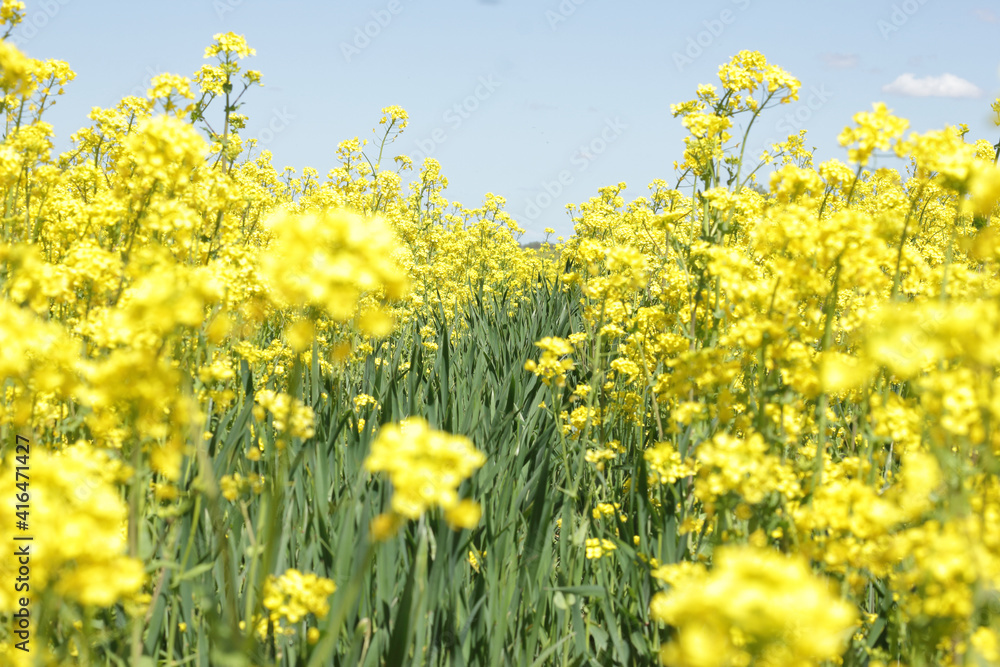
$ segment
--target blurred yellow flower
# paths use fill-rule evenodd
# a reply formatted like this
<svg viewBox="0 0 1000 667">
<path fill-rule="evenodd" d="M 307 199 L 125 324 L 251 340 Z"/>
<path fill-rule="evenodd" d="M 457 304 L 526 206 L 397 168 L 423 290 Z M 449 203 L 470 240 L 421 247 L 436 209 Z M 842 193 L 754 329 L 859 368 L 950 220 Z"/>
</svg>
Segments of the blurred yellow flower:
<svg viewBox="0 0 1000 667">
<path fill-rule="evenodd" d="M 433 430 L 422 418 L 408 418 L 398 425 L 389 425 L 382 427 L 363 466 L 370 472 L 387 472 L 393 486 L 392 506 L 394 513 L 413 520 L 432 507 L 440 507 L 446 510 L 446 518 L 463 526 L 478 521 L 478 504 L 458 500 L 457 490 L 460 483 L 486 462 L 486 457 L 476 449 L 468 438 Z"/>
<path fill-rule="evenodd" d="M 708 574 L 692 570 L 675 579 L 675 587 L 669 592 L 655 595 L 650 605 L 653 617 L 676 628 L 678 635 L 663 648 L 661 655 L 664 664 L 682 667 L 726 667 L 751 664 L 772 666 L 816 664 L 839 657 L 854 630 L 857 614 L 853 606 L 839 599 L 825 582 L 813 575 L 804 559 L 749 547 L 719 547 L 714 554 L 714 567 Z M 664 572 L 660 578 L 673 578 Z"/>
</svg>

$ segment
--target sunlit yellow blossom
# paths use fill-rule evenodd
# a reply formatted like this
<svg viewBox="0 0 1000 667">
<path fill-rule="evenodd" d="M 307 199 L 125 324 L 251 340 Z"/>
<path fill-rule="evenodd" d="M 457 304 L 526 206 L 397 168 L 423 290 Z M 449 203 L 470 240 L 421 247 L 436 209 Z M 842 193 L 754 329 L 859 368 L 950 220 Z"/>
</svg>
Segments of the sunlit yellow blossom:
<svg viewBox="0 0 1000 667">
<path fill-rule="evenodd" d="M 393 258 L 397 249 L 397 242 L 391 230 L 378 218 L 367 219 L 345 212 L 297 215 L 280 214 L 269 219 L 266 226 L 275 236 L 274 244 L 262 258 L 261 269 L 280 305 L 321 308 L 335 320 L 349 320 L 355 313 L 362 294 L 383 291 L 387 299 L 398 299 L 406 293 L 409 283 L 407 276 L 400 272 Z"/>
<path fill-rule="evenodd" d="M 601 538 L 588 538 L 585 543 L 587 559 L 598 559 L 604 556 L 610 556 L 617 548 L 615 544 L 609 540 Z"/>
<path fill-rule="evenodd" d="M 574 365 L 572 359 L 566 357 L 574 352 L 571 344 L 562 338 L 546 337 L 534 344 L 543 350 L 542 355 L 538 362 L 528 359 L 523 368 L 539 376 L 545 384 L 554 384 L 561 387 L 565 385 L 565 372 L 573 369 Z"/>
<path fill-rule="evenodd" d="M 243 58 L 255 55 L 255 50 L 249 47 L 244 37 L 231 32 L 219 33 L 213 36 L 214 43 L 205 50 L 204 57 L 207 59 L 222 53 L 226 54 L 230 53 L 235 54 L 238 58 Z"/>
<path fill-rule="evenodd" d="M 842 146 L 858 145 L 848 151 L 850 161 L 863 166 L 867 165 L 874 150 L 888 151 L 892 146 L 892 142 L 901 137 L 909 125 L 907 120 L 893 116 L 885 104 L 880 102 L 875 104 L 872 112 L 858 112 L 853 118 L 858 127 L 846 129 L 839 135 L 838 140 Z"/>
<path fill-rule="evenodd" d="M 410 418 L 397 425 L 383 426 L 364 464 L 369 472 L 386 472 L 393 485 L 392 506 L 395 513 L 414 520 L 426 511 L 437 506 L 456 513 L 449 517 L 465 523 L 474 522 L 472 505 L 462 505 L 457 495 L 457 486 L 486 462 L 486 458 L 467 438 L 434 430 L 422 418 Z"/>
<path fill-rule="evenodd" d="M 141 561 L 126 555 L 127 547 L 123 529 L 127 521 L 127 509 L 116 486 L 125 474 L 123 467 L 88 443 L 81 442 L 53 455 L 37 442 L 30 446 L 30 464 L 29 487 L 30 511 L 26 516 L 30 531 L 15 530 L 17 495 L 21 491 L 15 488 L 15 463 L 13 446 L 0 470 L 3 481 L 5 510 L 0 520 L 0 534 L 8 544 L 14 544 L 13 536 L 29 534 L 33 537 L 30 559 L 31 588 L 18 594 L 11 585 L 0 591 L 0 607 L 5 611 L 15 610 L 17 598 L 23 595 L 36 600 L 40 592 L 49 589 L 66 599 L 90 606 L 107 607 L 137 595 L 147 578 Z M 0 559 L 0 572 L 12 581 L 16 578 L 18 562 L 15 558 Z"/>
<path fill-rule="evenodd" d="M 269 612 L 270 620 L 276 624 L 282 621 L 295 625 L 309 613 L 320 619 L 324 619 L 329 611 L 328 597 L 337 590 L 334 581 L 312 574 L 303 574 L 295 569 L 290 569 L 280 576 L 270 575 L 264 583 L 263 605 Z"/>
<path fill-rule="evenodd" d="M 275 430 L 281 433 L 287 432 L 294 437 L 309 438 L 315 434 L 315 417 L 312 408 L 305 406 L 302 402 L 283 393 L 279 393 L 267 389 L 263 389 L 256 392 L 254 413 L 258 421 L 263 421 L 267 415 L 271 417 Z"/>
<path fill-rule="evenodd" d="M 651 613 L 656 619 L 674 626 L 678 632 L 677 638 L 666 645 L 661 654 L 664 664 L 686 666 L 774 665 L 813 664 L 839 656 L 852 632 L 857 612 L 848 604 L 837 598 L 823 581 L 812 574 L 805 560 L 750 548 L 728 547 L 715 551 L 713 570 L 706 574 L 690 573 L 675 580 L 677 585 L 668 593 L 658 593 L 651 603 Z"/>
</svg>

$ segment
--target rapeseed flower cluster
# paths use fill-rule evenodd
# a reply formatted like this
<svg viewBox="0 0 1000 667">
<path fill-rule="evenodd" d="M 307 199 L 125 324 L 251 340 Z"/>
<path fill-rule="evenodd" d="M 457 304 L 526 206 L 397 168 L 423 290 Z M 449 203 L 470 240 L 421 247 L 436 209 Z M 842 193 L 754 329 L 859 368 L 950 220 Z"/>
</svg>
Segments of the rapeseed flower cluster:
<svg viewBox="0 0 1000 667">
<path fill-rule="evenodd" d="M 5 192 L 0 234 L 0 432 L 5 444 L 17 434 L 32 434 L 31 497 L 36 550 L 32 557 L 32 599 L 70 615 L 39 631 L 40 647 L 70 626 L 73 616 L 125 613 L 131 620 L 107 617 L 108 633 L 132 636 L 131 624 L 162 618 L 167 569 L 197 567 L 198 549 L 163 557 L 157 550 L 191 544 L 179 538 L 180 525 L 211 505 L 212 522 L 237 519 L 254 531 L 289 459 L 264 453 L 300 446 L 318 432 L 319 378 L 354 372 L 345 361 L 365 357 L 373 342 L 431 309 L 439 293 L 460 304 L 479 286 L 523 280 L 543 263 L 537 255 L 519 252 L 504 199 L 491 194 L 481 209 L 451 206 L 441 193 L 448 183 L 435 160 L 426 161 L 407 195 L 403 177 L 414 165 L 406 155 L 371 168 L 361 141 L 349 140 L 338 148 L 341 163 L 323 182 L 314 169 L 281 170 L 245 136 L 246 117 L 235 112 L 244 94 L 261 83 L 261 74 L 243 65 L 255 52 L 241 35 L 221 33 L 205 51 L 206 64 L 191 77 L 166 72 L 153 78 L 145 97 L 129 96 L 110 108 L 94 108 L 68 151 L 57 155 L 44 113 L 76 75 L 64 61 L 30 59 L 6 39 L 0 42 L 0 107 L 7 129 L 0 144 L 0 186 Z M 456 526 L 474 526 L 482 511 L 477 503 L 449 495 L 482 461 L 473 449 L 449 459 L 436 436 L 425 436 L 439 467 L 463 460 L 462 473 L 426 498 Z M 384 107 L 382 149 L 406 127 L 408 114 L 399 106 Z M 3 0 L 0 17 L 7 36 L 26 16 L 23 2 Z M 228 553 L 230 534 L 214 522 L 205 534 L 213 554 Z M 403 483 L 398 496 L 409 517 L 424 497 Z M 205 465 L 223 447 L 246 451 L 246 460 Z M 96 642 L 94 624 L 72 630 L 74 646 Z M 251 537 L 245 557 L 261 559 L 265 546 Z M 315 396 L 303 395 L 302 377 L 318 382 Z M 235 408 L 243 438 L 229 436 Z M 209 621 L 187 617 L 182 627 L 196 629 Z M 3 612 L 14 610 L 11 591 L 3 592 Z M 12 651 L 6 629 L 0 639 Z M 497 262 L 498 247 L 509 257 Z"/>
<path fill-rule="evenodd" d="M 398 425 L 389 425 L 382 428 L 364 464 L 366 470 L 373 472 L 386 472 L 392 484 L 392 512 L 405 519 L 416 519 L 429 510 L 439 507 L 444 510 L 446 519 L 454 528 L 472 528 L 479 520 L 482 511 L 476 502 L 458 499 L 458 486 L 486 461 L 486 457 L 476 449 L 469 439 L 432 429 L 424 419 L 411 418 Z"/>
<path fill-rule="evenodd" d="M 50 590 L 63 598 L 87 606 L 106 607 L 122 601 L 140 602 L 146 578 L 143 562 L 127 554 L 126 534 L 128 510 L 115 487 L 133 474 L 128 468 L 87 442 L 78 442 L 58 452 L 52 452 L 37 446 L 29 451 L 30 472 L 28 486 L 18 489 L 15 485 L 15 470 L 19 463 L 11 453 L 6 457 L 2 466 L 4 485 L 4 515 L 0 523 L 0 534 L 8 543 L 29 547 L 30 585 L 18 592 L 11 586 L 4 587 L 0 597 L 0 609 L 8 613 L 17 609 L 20 596 L 40 601 L 43 591 Z M 17 558 L 0 558 L 0 575 L 12 582 L 16 580 L 20 563 Z M 15 526 L 19 503 L 31 506 L 25 515 L 30 532 Z M 23 545 L 12 538 L 28 534 L 32 537 L 31 543 Z"/>
<path fill-rule="evenodd" d="M 558 387 L 565 386 L 565 373 L 574 368 L 574 361 L 569 357 L 573 352 L 573 346 L 563 338 L 547 337 L 535 343 L 543 352 L 539 361 L 529 360 L 525 362 L 524 369 L 542 378 L 542 382 L 546 384 L 553 384 Z"/>
<path fill-rule="evenodd" d="M 264 389 L 257 392 L 255 396 L 254 414 L 258 421 L 263 421 L 268 415 L 271 419 L 275 430 L 280 433 L 288 432 L 291 436 L 299 438 L 311 438 L 315 432 L 314 424 L 315 420 L 312 408 L 304 405 L 301 401 L 283 393 L 277 393 L 271 390 Z"/>
<path fill-rule="evenodd" d="M 265 582 L 263 594 L 263 605 L 269 612 L 269 620 L 276 625 L 283 622 L 294 625 L 303 620 L 309 613 L 320 619 L 324 619 L 330 610 L 328 597 L 335 592 L 337 587 L 333 581 L 310 573 L 304 574 L 294 568 L 288 570 L 280 576 L 270 575 Z"/>
<path fill-rule="evenodd" d="M 799 82 L 758 55 L 744 52 L 719 70 L 723 91 L 703 85 L 695 99 L 670 108 L 690 133 L 676 188 L 654 182 L 649 195 L 626 201 L 621 183 L 573 210 L 576 233 L 564 249 L 567 290 L 580 286 L 581 320 L 566 337 L 587 342 L 579 349 L 538 340 L 547 354 L 525 367 L 551 381 L 545 403 L 560 420 L 568 448 L 579 443 L 583 479 L 571 488 L 598 487 L 602 504 L 618 503 L 635 535 L 613 545 L 642 546 L 660 536 L 686 535 L 663 567 L 697 566 L 697 576 L 661 578 L 671 587 L 651 604 L 651 614 L 670 627 L 661 657 L 667 665 L 818 664 L 825 660 L 889 660 L 893 644 L 912 659 L 951 665 L 986 658 L 999 621 L 991 602 L 999 592 L 997 535 L 988 518 L 1000 511 L 995 503 L 997 384 L 998 201 L 995 148 L 987 141 L 967 142 L 966 127 L 903 137 L 909 123 L 880 103 L 856 116 L 840 137 L 848 158 L 815 165 L 800 133 L 774 146 L 761 160 L 775 165 L 764 189 L 738 138 L 730 136 L 734 116 L 795 98 Z M 582 538 L 600 581 L 628 571 L 619 557 L 612 566 L 597 538 Z M 877 154 L 889 150 L 911 162 L 908 177 L 891 168 L 868 169 Z M 613 258 L 628 258 L 638 280 L 622 280 Z M 589 530 L 604 536 L 603 512 L 594 510 Z M 668 528 L 641 524 L 645 512 L 654 513 Z M 654 559 L 637 549 L 635 564 L 648 566 Z"/>
<path fill-rule="evenodd" d="M 664 664 L 682 667 L 726 667 L 740 665 L 806 665 L 836 658 L 855 626 L 857 612 L 852 606 L 838 598 L 823 581 L 811 573 L 805 560 L 750 548 L 724 547 L 714 553 L 714 567 L 710 572 L 694 571 L 676 581 L 670 592 L 657 594 L 651 602 L 652 616 L 677 628 L 677 637 L 665 645 L 661 654 Z"/>
</svg>

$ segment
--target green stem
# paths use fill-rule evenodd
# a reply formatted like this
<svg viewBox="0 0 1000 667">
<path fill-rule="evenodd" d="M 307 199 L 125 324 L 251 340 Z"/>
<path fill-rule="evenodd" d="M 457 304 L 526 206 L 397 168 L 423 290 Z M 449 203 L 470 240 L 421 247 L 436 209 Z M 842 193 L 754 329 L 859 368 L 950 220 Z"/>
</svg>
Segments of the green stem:
<svg viewBox="0 0 1000 667">
<path fill-rule="evenodd" d="M 821 485 L 826 441 L 828 395 L 822 387 L 817 406 L 817 421 L 818 425 L 817 446 L 810 503 Z M 832 290 L 826 305 L 826 315 L 824 331 L 821 347 L 821 354 L 829 349 L 832 339 L 832 325 L 836 310 L 836 305 L 840 279 L 842 254 L 837 258 Z"/>
<path fill-rule="evenodd" d="M 897 259 L 894 274 L 893 283 L 890 300 L 895 300 L 899 289 L 901 277 L 901 262 L 909 224 L 918 201 L 926 185 L 926 180 L 921 186 L 913 200 L 905 218 L 897 255 Z"/>
</svg>

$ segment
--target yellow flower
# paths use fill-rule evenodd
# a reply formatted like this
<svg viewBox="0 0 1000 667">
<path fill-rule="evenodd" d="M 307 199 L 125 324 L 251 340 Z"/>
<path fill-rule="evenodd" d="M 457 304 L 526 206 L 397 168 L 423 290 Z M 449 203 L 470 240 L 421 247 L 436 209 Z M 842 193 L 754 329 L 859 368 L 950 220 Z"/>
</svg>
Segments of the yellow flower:
<svg viewBox="0 0 1000 667">
<path fill-rule="evenodd" d="M 127 508 L 115 483 L 123 472 L 121 465 L 88 443 L 81 442 L 52 455 L 39 443 L 32 444 L 30 452 L 30 510 L 27 533 L 15 526 L 16 495 L 13 447 L 0 470 L 0 477 L 3 481 L 4 512 L 0 516 L 0 537 L 8 544 L 21 544 L 13 541 L 13 536 L 29 534 L 34 538 L 30 548 L 31 588 L 24 593 L 34 600 L 47 588 L 66 599 L 90 606 L 105 607 L 131 599 L 140 593 L 145 582 L 145 569 L 140 561 L 126 555 L 127 546 L 123 529 L 127 520 Z M 0 610 L 9 611 L 15 609 L 19 595 L 11 585 L 0 590 Z M 17 558 L 0 559 L 0 574 L 12 581 L 17 577 Z"/>
<path fill-rule="evenodd" d="M 611 552 L 617 549 L 616 545 L 609 540 L 600 538 L 589 538 L 585 540 L 586 555 L 586 559 L 598 559 L 604 556 L 610 556 Z"/>
<path fill-rule="evenodd" d="M 529 359 L 525 362 L 524 369 L 529 371 L 542 378 L 542 382 L 548 385 L 553 384 L 560 387 L 565 386 L 565 373 L 575 367 L 572 359 L 559 357 L 565 357 L 573 352 L 572 344 L 565 339 L 554 337 L 545 337 L 534 344 L 544 351 L 538 362 Z"/>
<path fill-rule="evenodd" d="M 1000 662 L 1000 642 L 996 630 L 984 627 L 980 627 L 972 634 L 971 643 L 979 655 L 988 663 L 995 663 Z"/>
<path fill-rule="evenodd" d="M 720 67 L 718 76 L 726 90 L 736 93 L 744 91 L 752 95 L 758 88 L 763 87 L 770 93 L 783 89 L 788 92 L 779 102 L 786 103 L 798 99 L 798 93 L 801 83 L 782 68 L 767 63 L 766 59 L 760 52 L 744 50 L 734 55 L 730 62 Z"/>
<path fill-rule="evenodd" d="M 125 173 L 130 173 L 133 180 L 127 185 L 123 183 L 122 188 L 130 187 L 136 195 L 145 196 L 145 190 L 136 186 L 138 181 L 159 181 L 162 185 L 183 188 L 191 182 L 191 173 L 204 164 L 209 148 L 205 141 L 191 125 L 171 116 L 159 116 L 143 120 L 134 133 L 130 134 L 124 143 L 126 149 L 118 168 Z"/>
<path fill-rule="evenodd" d="M 409 519 L 416 519 L 424 512 L 434 507 L 455 511 L 451 518 L 467 522 L 473 518 L 472 505 L 460 503 L 457 494 L 458 485 L 486 462 L 486 457 L 476 449 L 468 438 L 433 430 L 422 418 L 408 418 L 398 425 L 387 425 L 381 429 L 363 466 L 370 472 L 387 472 L 393 486 L 392 507 L 394 512 Z"/>
<path fill-rule="evenodd" d="M 445 517 L 450 526 L 456 529 L 472 529 L 477 525 L 482 515 L 482 509 L 478 502 L 467 500 L 461 500 L 454 506 L 446 510 Z"/>
<path fill-rule="evenodd" d="M 152 101 L 163 100 L 163 109 L 166 114 L 176 110 L 177 115 L 183 115 L 190 111 L 192 105 L 186 105 L 182 107 L 177 107 L 177 98 L 186 99 L 194 99 L 194 94 L 191 90 L 191 79 L 182 76 L 164 73 L 156 76 L 151 79 L 152 88 L 147 91 L 147 95 Z"/>
<path fill-rule="evenodd" d="M 354 397 L 353 401 L 356 411 L 366 406 L 372 406 L 377 407 L 378 405 L 377 400 L 373 396 L 366 394 L 359 394 Z"/>
<path fill-rule="evenodd" d="M 385 107 L 380 111 L 385 115 L 380 119 L 379 124 L 386 124 L 397 126 L 400 131 L 406 127 L 408 123 L 408 116 L 406 111 L 402 107 L 393 105 Z"/>
<path fill-rule="evenodd" d="M 486 555 L 486 551 L 481 552 L 478 558 L 474 550 L 469 550 L 467 559 L 473 569 L 476 573 L 480 572 L 481 559 L 484 559 Z"/>
<path fill-rule="evenodd" d="M 405 273 L 398 270 L 397 256 L 399 249 L 395 235 L 389 227 L 378 218 L 365 219 L 355 214 L 337 211 L 297 215 L 279 213 L 268 220 L 266 227 L 274 236 L 274 243 L 261 257 L 261 271 L 278 306 L 311 307 L 319 308 L 336 321 L 347 321 L 356 314 L 359 302 L 365 294 L 381 293 L 388 299 L 401 299 L 409 290 L 409 281 Z M 367 325 L 373 330 L 384 331 L 379 321 L 371 320 Z"/>
<path fill-rule="evenodd" d="M 277 625 L 282 619 L 291 624 L 299 623 L 309 612 L 321 619 L 325 617 L 329 611 L 328 598 L 337 588 L 333 581 L 313 574 L 303 574 L 295 569 L 288 569 L 280 578 L 270 574 L 264 584 L 263 599 L 263 606 L 270 611 L 269 618 Z"/>
<path fill-rule="evenodd" d="M 285 332 L 285 336 L 288 341 L 290 347 L 297 352 L 301 352 L 311 348 L 315 339 L 316 333 L 315 324 L 311 320 L 303 319 L 295 322 L 286 327 Z"/>
<path fill-rule="evenodd" d="M 845 128 L 838 137 L 841 146 L 848 146 L 856 143 L 858 147 L 849 149 L 849 160 L 862 166 L 867 165 L 872 154 L 876 149 L 885 151 L 890 149 L 892 141 L 900 138 L 910 124 L 907 120 L 893 116 L 884 103 L 879 102 L 874 105 L 872 112 L 859 112 L 852 117 L 857 124 L 857 128 Z"/>
<path fill-rule="evenodd" d="M 715 568 L 707 574 L 694 569 L 674 575 L 666 570 L 657 576 L 674 580 L 674 588 L 668 593 L 657 593 L 651 602 L 652 617 L 676 627 L 678 636 L 664 647 L 661 656 L 665 664 L 683 666 L 755 664 L 768 665 L 815 664 L 819 661 L 833 659 L 841 654 L 855 627 L 857 612 L 853 606 L 837 598 L 826 584 L 812 574 L 805 559 L 749 547 L 720 547 L 715 551 Z"/>
<path fill-rule="evenodd" d="M 619 503 L 599 503 L 592 511 L 592 515 L 594 519 L 598 519 L 604 516 L 614 515 L 617 510 L 621 508 Z"/>
<path fill-rule="evenodd" d="M 255 395 L 254 417 L 259 421 L 263 421 L 268 414 L 271 418 L 275 431 L 282 433 L 287 432 L 294 437 L 303 438 L 311 438 L 315 433 L 315 417 L 313 409 L 298 399 L 293 398 L 287 394 L 267 389 L 260 389 Z"/>
<path fill-rule="evenodd" d="M 9 23 L 13 26 L 19 24 L 23 20 L 25 9 L 24 1 L 19 0 L 4 0 L 0 8 L 0 20 L 4 23 Z"/>
<path fill-rule="evenodd" d="M 391 512 L 381 514 L 373 519 L 369 528 L 369 532 L 373 541 L 384 541 L 394 535 L 405 522 L 406 518 Z"/>
<path fill-rule="evenodd" d="M 801 497 L 802 491 L 793 469 L 777 456 L 769 454 L 767 445 L 760 433 L 752 433 L 745 439 L 735 437 L 723 432 L 699 445 L 696 456 L 698 465 L 697 477 L 695 481 L 695 495 L 705 502 L 713 502 L 730 491 L 739 494 L 747 504 L 757 504 L 762 502 L 767 494 L 777 492 L 791 499 Z"/>
<path fill-rule="evenodd" d="M 0 44 L 0 89 L 17 94 L 26 94 L 31 86 L 31 77 L 35 61 L 27 57 L 10 42 L 3 40 Z M 3 7 L 3 12 L 8 12 L 9 3 L 5 1 Z"/>
<path fill-rule="evenodd" d="M 204 56 L 207 59 L 217 55 L 221 53 L 226 55 L 230 54 L 234 54 L 239 58 L 243 58 L 255 55 L 255 50 L 249 47 L 244 36 L 231 32 L 219 33 L 213 36 L 214 43 L 206 48 Z"/>
</svg>

